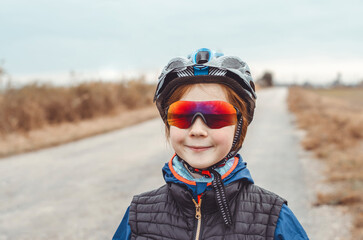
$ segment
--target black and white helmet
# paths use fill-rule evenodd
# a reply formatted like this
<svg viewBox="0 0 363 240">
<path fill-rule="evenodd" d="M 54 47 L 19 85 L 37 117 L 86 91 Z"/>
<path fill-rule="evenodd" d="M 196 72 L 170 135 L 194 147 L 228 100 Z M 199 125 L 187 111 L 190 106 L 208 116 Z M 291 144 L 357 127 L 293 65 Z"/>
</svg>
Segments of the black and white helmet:
<svg viewBox="0 0 363 240">
<path fill-rule="evenodd" d="M 167 106 L 165 106 L 167 100 L 175 90 L 177 88 L 182 85 L 200 83 L 218 83 L 225 84 L 233 90 L 247 103 L 248 119 L 249 123 L 252 121 L 254 112 L 256 99 L 255 86 L 248 65 L 238 57 L 232 56 L 226 56 L 206 48 L 201 48 L 188 56 L 188 58 L 178 57 L 171 59 L 167 65 L 164 68 L 161 73 L 155 94 L 154 99 L 161 116 L 164 121 L 166 120 L 166 114 L 165 110 Z"/>
</svg>

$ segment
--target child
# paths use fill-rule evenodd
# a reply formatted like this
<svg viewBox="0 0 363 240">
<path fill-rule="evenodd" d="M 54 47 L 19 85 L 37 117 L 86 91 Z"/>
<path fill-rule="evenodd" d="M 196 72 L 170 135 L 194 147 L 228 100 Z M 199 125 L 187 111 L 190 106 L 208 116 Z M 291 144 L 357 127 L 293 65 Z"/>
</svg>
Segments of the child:
<svg viewBox="0 0 363 240">
<path fill-rule="evenodd" d="M 187 58 L 175 58 L 170 61 L 161 74 L 154 99 L 166 127 L 166 135 L 176 153 L 162 170 L 166 184 L 158 189 L 135 196 L 113 238 L 114 240 L 143 239 L 283 239 L 289 240 L 308 239 L 304 230 L 283 199 L 275 194 L 256 186 L 253 181 L 244 161 L 238 153 L 242 146 L 247 129 L 253 118 L 256 97 L 254 85 L 248 65 L 236 57 L 224 56 L 202 47 Z"/>
</svg>

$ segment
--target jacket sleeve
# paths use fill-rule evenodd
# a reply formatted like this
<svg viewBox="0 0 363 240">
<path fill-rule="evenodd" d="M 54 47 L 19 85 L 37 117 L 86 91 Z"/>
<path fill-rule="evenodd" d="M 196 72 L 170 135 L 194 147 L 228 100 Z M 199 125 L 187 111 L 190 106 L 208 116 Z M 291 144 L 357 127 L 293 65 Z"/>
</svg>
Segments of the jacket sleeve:
<svg viewBox="0 0 363 240">
<path fill-rule="evenodd" d="M 309 240 L 309 239 L 305 231 L 293 213 L 288 207 L 288 206 L 284 204 L 281 209 L 279 217 L 275 231 L 274 240 Z"/>
<path fill-rule="evenodd" d="M 129 223 L 129 208 L 131 207 L 128 207 L 122 220 L 113 237 L 112 240 L 130 240 L 131 238 L 131 229 Z"/>
</svg>

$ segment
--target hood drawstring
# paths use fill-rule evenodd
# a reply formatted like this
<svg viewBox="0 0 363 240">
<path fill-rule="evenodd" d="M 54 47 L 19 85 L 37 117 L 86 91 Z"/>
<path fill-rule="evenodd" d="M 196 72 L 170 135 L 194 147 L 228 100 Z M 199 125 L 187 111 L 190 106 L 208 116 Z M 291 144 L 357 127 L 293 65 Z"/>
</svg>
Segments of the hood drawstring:
<svg viewBox="0 0 363 240">
<path fill-rule="evenodd" d="M 215 191 L 215 198 L 218 205 L 220 211 L 224 220 L 225 225 L 230 226 L 232 223 L 231 211 L 229 206 L 228 203 L 227 198 L 225 194 L 225 188 L 221 178 L 221 176 L 216 170 L 212 169 L 211 172 L 213 173 L 214 177 L 213 182 L 212 180 L 212 185 Z"/>
</svg>

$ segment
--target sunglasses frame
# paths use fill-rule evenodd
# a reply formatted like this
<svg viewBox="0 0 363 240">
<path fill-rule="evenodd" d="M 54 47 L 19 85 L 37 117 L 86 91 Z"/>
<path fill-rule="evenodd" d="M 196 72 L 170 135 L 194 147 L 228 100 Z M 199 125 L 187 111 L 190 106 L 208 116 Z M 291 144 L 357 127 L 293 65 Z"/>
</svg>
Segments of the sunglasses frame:
<svg viewBox="0 0 363 240">
<path fill-rule="evenodd" d="M 196 112 L 193 116 L 189 127 L 188 128 L 184 128 L 186 129 L 190 128 L 194 123 L 194 122 L 198 116 L 200 116 L 205 124 L 209 127 L 207 128 L 211 128 L 209 126 L 208 126 L 206 118 L 204 117 L 203 113 L 199 112 Z M 237 121 L 238 122 L 242 116 L 242 114 L 237 107 L 236 107 L 230 103 L 226 102 L 226 104 L 227 103 L 233 106 L 233 107 L 236 111 Z M 174 101 L 173 103 L 169 105 L 166 109 L 165 113 L 166 119 L 165 123 L 169 126 L 171 125 L 168 123 L 168 117 L 167 119 L 169 109 L 171 105 L 175 103 Z M 188 101 L 191 102 L 204 102 L 202 101 Z M 217 128 L 212 128 L 210 129 L 219 129 Z M 226 101 L 219 101 L 221 102 L 225 102 Z M 230 125 L 225 125 L 228 126 Z M 176 102 L 178 102 L 177 100 Z M 183 127 L 182 129 L 184 129 Z"/>
</svg>

